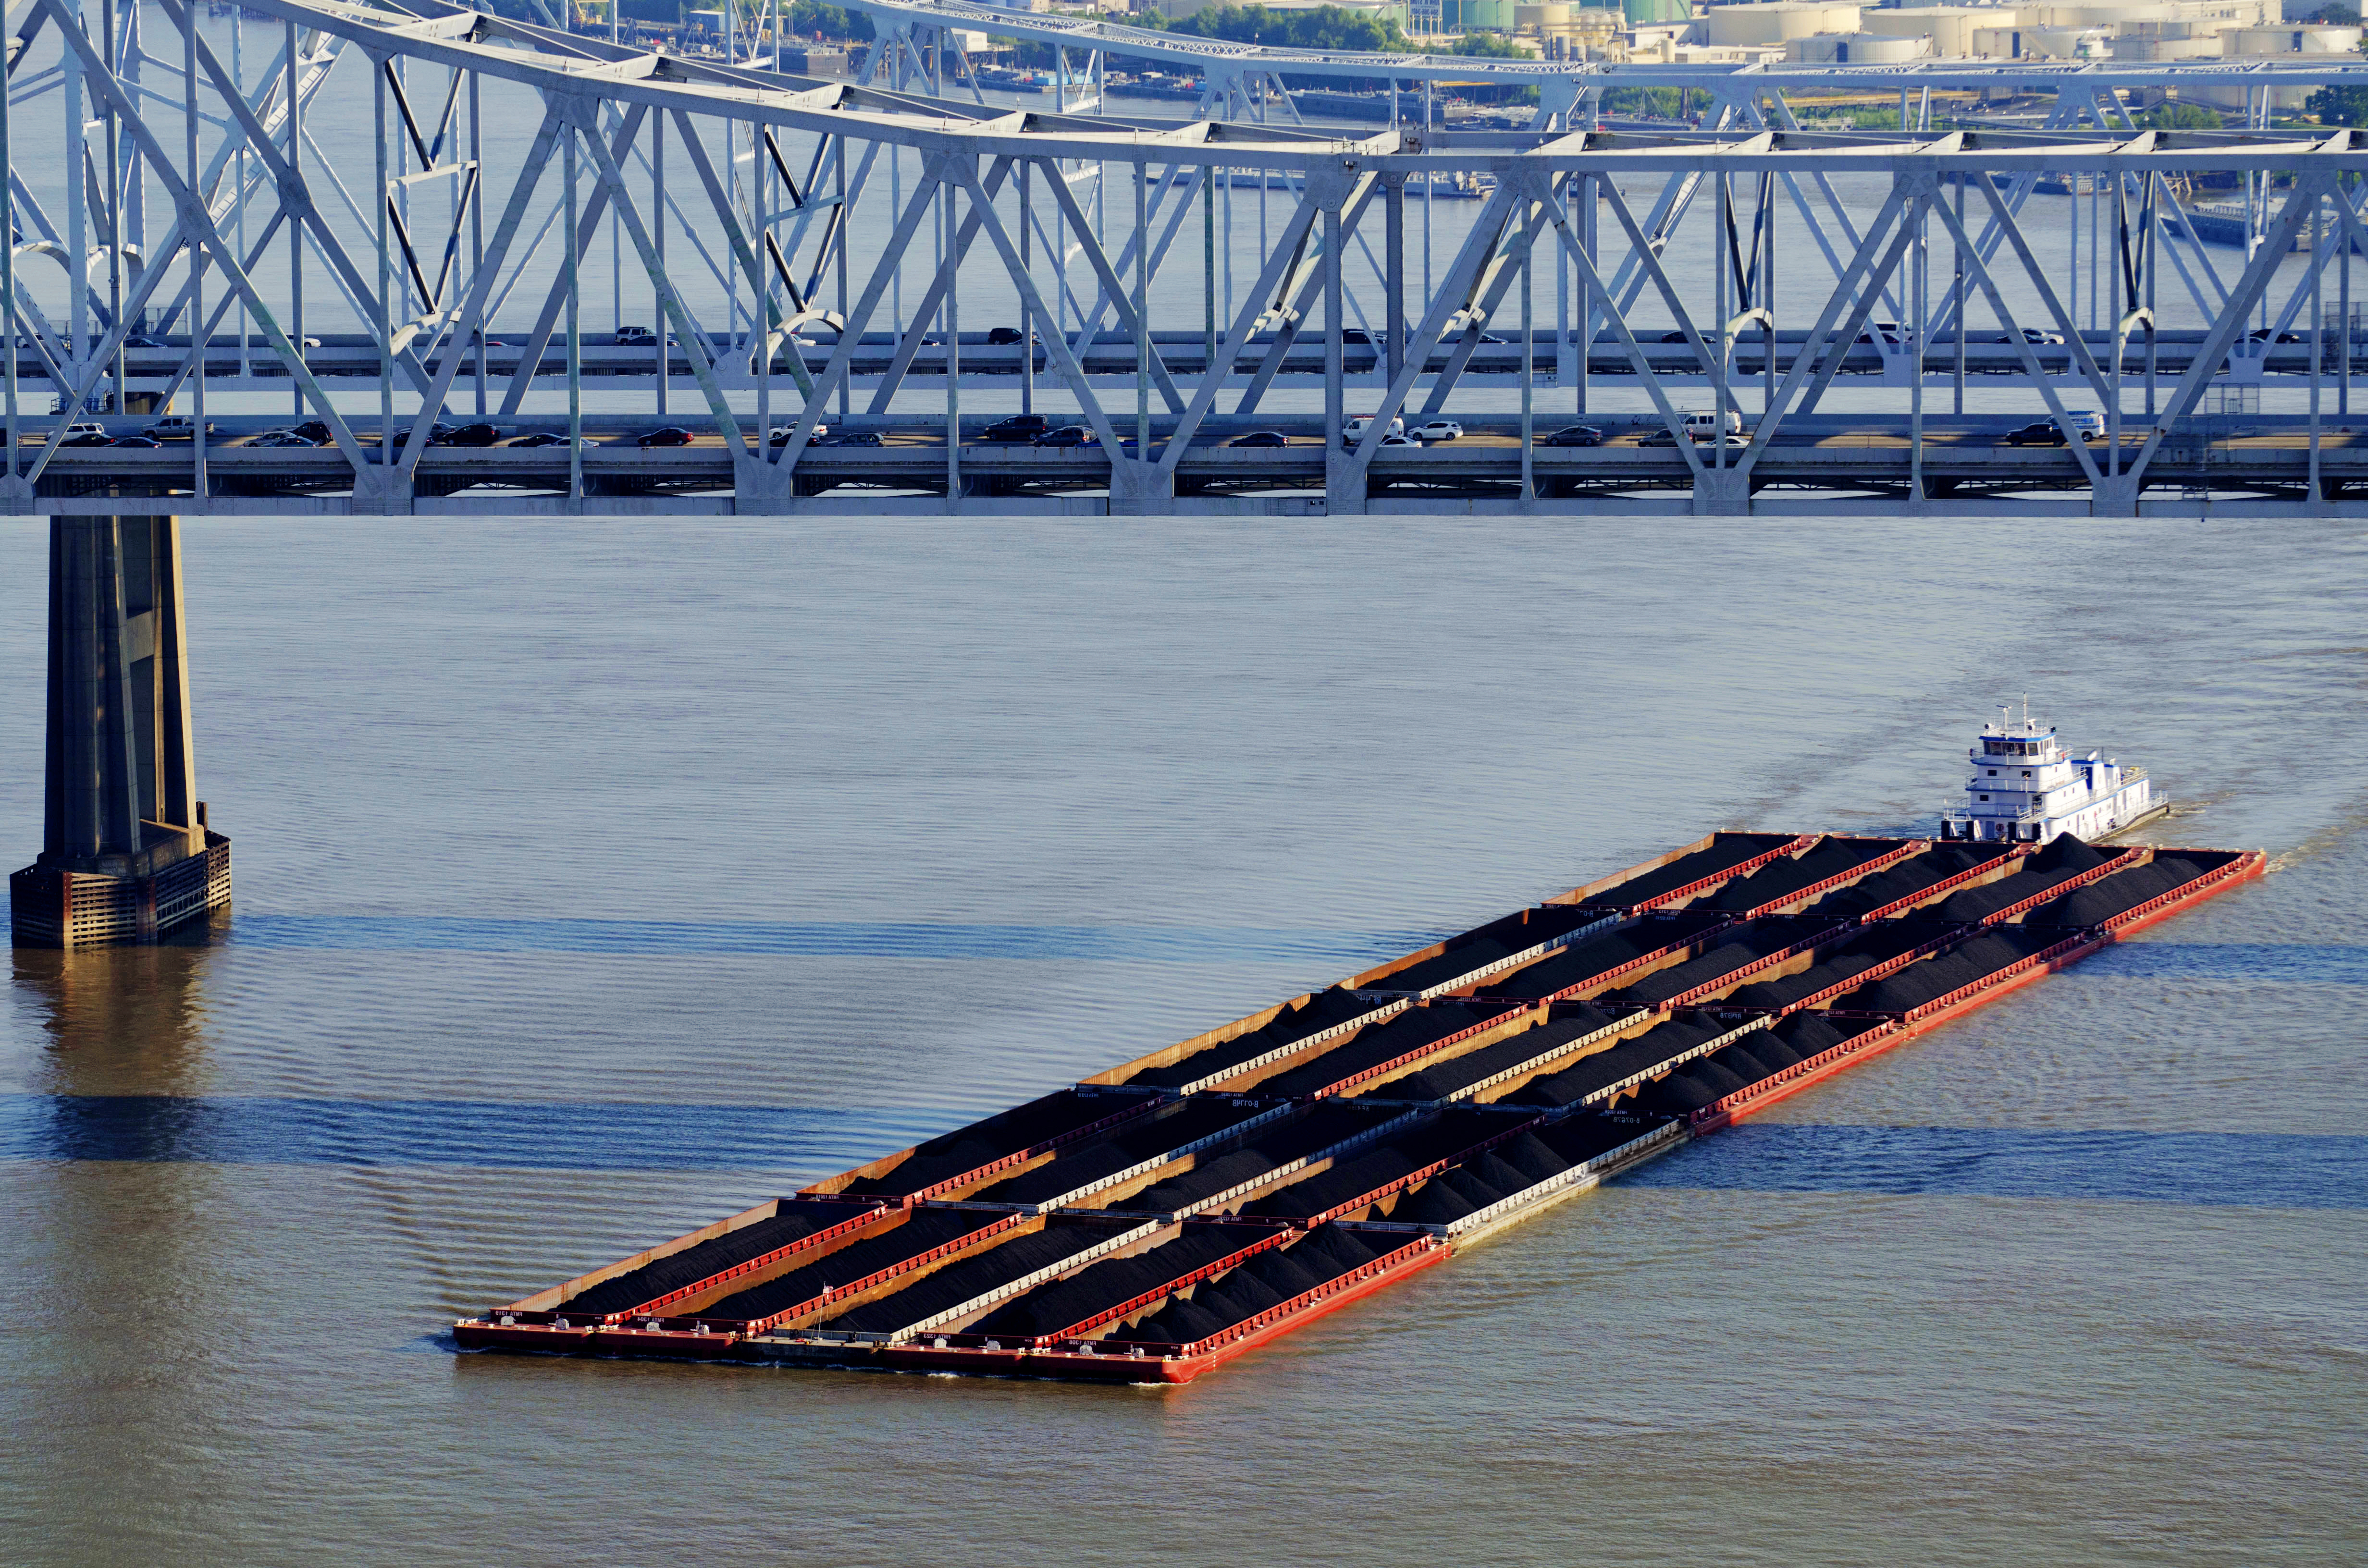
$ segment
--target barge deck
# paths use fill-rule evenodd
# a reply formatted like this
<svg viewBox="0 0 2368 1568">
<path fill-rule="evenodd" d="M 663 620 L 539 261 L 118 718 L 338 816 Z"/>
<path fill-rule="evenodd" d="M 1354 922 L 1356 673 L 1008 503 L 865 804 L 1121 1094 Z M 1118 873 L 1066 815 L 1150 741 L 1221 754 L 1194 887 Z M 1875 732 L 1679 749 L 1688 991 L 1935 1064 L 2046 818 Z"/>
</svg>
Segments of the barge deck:
<svg viewBox="0 0 2368 1568">
<path fill-rule="evenodd" d="M 1822 835 L 1717 833 L 1647 862 L 809 1187 L 454 1325 L 461 1348 L 1167 1384 L 1188 1382 L 1695 1139 L 1711 1135 L 2265 871 L 2262 851 L 2100 847 L 2066 836 L 2018 846 Z"/>
</svg>

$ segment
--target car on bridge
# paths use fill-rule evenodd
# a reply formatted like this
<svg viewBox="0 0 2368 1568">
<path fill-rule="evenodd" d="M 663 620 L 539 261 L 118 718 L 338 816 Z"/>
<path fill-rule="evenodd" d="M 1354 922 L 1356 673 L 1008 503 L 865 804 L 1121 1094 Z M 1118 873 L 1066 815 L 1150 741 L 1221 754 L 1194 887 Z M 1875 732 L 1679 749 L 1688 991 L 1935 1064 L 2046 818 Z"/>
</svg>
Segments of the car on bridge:
<svg viewBox="0 0 2368 1568">
<path fill-rule="evenodd" d="M 70 426 L 65 435 L 56 443 L 60 447 L 97 447 L 112 445 L 112 439 L 102 426 L 96 424 L 76 424 Z"/>
<path fill-rule="evenodd" d="M 687 428 L 677 426 L 666 426 L 645 432 L 635 438 L 635 444 L 642 449 L 686 447 L 693 443 L 694 436 Z"/>
<path fill-rule="evenodd" d="M 988 330 L 985 341 L 989 346 L 1014 346 L 1022 342 L 1022 335 L 1017 327 L 998 326 Z"/>
<path fill-rule="evenodd" d="M 523 435 L 508 442 L 507 446 L 514 449 L 530 449 L 569 445 L 568 437 L 563 433 L 545 431 L 538 431 Z"/>
<path fill-rule="evenodd" d="M 614 342 L 618 347 L 637 346 L 653 346 L 655 341 L 655 335 L 652 329 L 643 325 L 620 325 L 614 333 Z"/>
<path fill-rule="evenodd" d="M 2010 446 L 2065 446 L 2068 444 L 2062 427 L 2051 419 L 2026 425 L 2009 433 L 2004 443 Z M 2074 423 L 2079 426 L 2083 440 L 2095 440 L 2102 438 L 2102 430 L 2089 426 L 2079 416 L 2074 415 Z"/>
<path fill-rule="evenodd" d="M 321 444 L 292 429 L 285 428 L 263 432 L 250 438 L 244 445 L 254 448 L 297 448 L 313 449 Z"/>
<path fill-rule="evenodd" d="M 1234 448 L 1282 448 L 1291 445 L 1287 435 L 1278 431 L 1265 430 L 1247 433 L 1233 439 L 1227 445 Z"/>
<path fill-rule="evenodd" d="M 1052 427 L 1049 418 L 1042 415 L 1023 414 L 1009 416 L 992 422 L 980 435 L 980 440 L 991 443 L 1029 443 Z"/>
<path fill-rule="evenodd" d="M 1464 432 L 1461 425 L 1452 420 L 1437 419 L 1415 427 L 1406 433 L 1420 442 L 1452 441 L 1461 437 Z"/>
<path fill-rule="evenodd" d="M 875 448 L 883 445 L 880 433 L 873 431 L 849 431 L 819 439 L 814 444 L 824 447 L 840 448 L 861 447 Z"/>
<path fill-rule="evenodd" d="M 317 445 L 329 445 L 335 437 L 324 421 L 313 420 L 302 422 L 290 427 L 296 434 L 305 437 Z"/>
<path fill-rule="evenodd" d="M 145 434 L 161 439 L 194 439 L 199 425 L 192 415 L 166 415 L 146 427 Z M 215 433 L 215 425 L 211 421 L 206 421 L 204 426 L 205 433 L 211 436 Z"/>
<path fill-rule="evenodd" d="M 1604 432 L 1597 427 L 1583 426 L 1574 426 L 1556 430 L 1541 444 L 1550 447 L 1600 447 L 1603 443 Z"/>
<path fill-rule="evenodd" d="M 483 448 L 494 446 L 500 438 L 500 431 L 491 424 L 472 423 L 454 428 L 448 428 L 440 437 L 431 430 L 430 443 L 467 448 Z"/>
<path fill-rule="evenodd" d="M 163 442 L 152 437 L 134 434 L 116 438 L 105 444 L 116 449 L 161 449 Z"/>
<path fill-rule="evenodd" d="M 795 426 L 776 426 L 768 432 L 768 445 L 775 447 L 787 446 L 794 433 Z M 826 424 L 817 423 L 811 433 L 813 439 L 819 440 L 827 435 L 829 427 Z"/>
<path fill-rule="evenodd" d="M 1058 448 L 1099 446 L 1099 437 L 1094 430 L 1085 426 L 1068 426 L 1047 430 L 1033 437 L 1032 445 Z"/>
</svg>

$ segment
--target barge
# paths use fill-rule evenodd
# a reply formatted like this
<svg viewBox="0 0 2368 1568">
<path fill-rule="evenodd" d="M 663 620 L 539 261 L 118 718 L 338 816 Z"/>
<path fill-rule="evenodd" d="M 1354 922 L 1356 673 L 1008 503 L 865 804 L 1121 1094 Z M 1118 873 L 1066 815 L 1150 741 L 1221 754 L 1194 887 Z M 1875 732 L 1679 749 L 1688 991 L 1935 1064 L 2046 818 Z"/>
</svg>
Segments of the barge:
<svg viewBox="0 0 2368 1568">
<path fill-rule="evenodd" d="M 803 1188 L 454 1325 L 461 1348 L 1165 1384 L 1188 1382 L 1691 1140 L 1711 1134 L 2264 871 L 2262 851 L 2101 846 L 2046 818 L 2040 830 L 1937 839 L 1724 832 Z M 2034 768 L 2069 766 L 2049 733 L 2025 726 L 1995 738 L 2030 745 Z"/>
</svg>

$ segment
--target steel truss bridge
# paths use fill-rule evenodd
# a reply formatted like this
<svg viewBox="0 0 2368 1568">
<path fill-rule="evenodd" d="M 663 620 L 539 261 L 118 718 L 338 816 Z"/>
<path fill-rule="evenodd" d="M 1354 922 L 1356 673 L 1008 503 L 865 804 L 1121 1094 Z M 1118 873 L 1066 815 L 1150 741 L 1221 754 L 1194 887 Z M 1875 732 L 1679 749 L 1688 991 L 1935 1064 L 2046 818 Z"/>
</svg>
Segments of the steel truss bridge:
<svg viewBox="0 0 2368 1568">
<path fill-rule="evenodd" d="M 7 12 L 6 449 L 0 507 L 43 514 L 1031 511 L 1504 512 L 1987 509 L 2367 510 L 2368 451 L 2346 425 L 2361 345 L 2351 298 L 2368 132 L 2271 129 L 2271 89 L 2368 79 L 2362 64 L 2089 68 L 1977 62 L 1783 71 L 1294 54 L 978 7 L 862 3 L 882 32 L 861 82 L 825 81 L 645 51 L 441 4 L 247 2 L 277 56 L 256 75 L 212 46 L 188 0 L 158 0 L 159 28 L 129 0 L 16 0 Z M 1051 39 L 1063 52 L 1050 110 L 991 102 L 936 43 L 951 26 Z M 1108 114 L 1104 59 L 1121 51 L 1196 62 L 1204 113 L 1183 121 Z M 2141 130 L 2129 89 L 2235 77 L 2248 91 L 2242 130 Z M 2052 93 L 2053 113 L 2032 130 L 1931 130 L 1929 89 L 1970 85 Z M 1425 82 L 1531 82 L 1542 98 L 1524 130 L 1459 130 L 1438 122 Z M 586 330 L 602 229 L 638 267 L 657 330 L 648 340 Z M 1307 124 L 1282 79 L 1326 75 L 1407 87 L 1378 131 Z M 1804 130 L 1785 92 L 1868 83 L 1902 92 L 1901 131 Z M 1682 82 L 1712 96 L 1702 128 L 1605 126 L 1603 91 Z M 190 415 L 194 436 L 151 449 L 74 443 L 74 422 L 131 433 L 149 408 Z M 1062 449 L 988 440 L 985 426 L 1013 405 L 1090 434 Z M 2231 189 L 2236 241 L 2221 245 L 2178 198 L 2200 179 Z M 1460 419 L 1465 437 L 1420 449 L 1383 443 L 1394 416 Z M 2032 227 L 2034 194 L 2073 190 L 2071 236 Z M 1695 441 L 1686 414 L 1729 410 L 1737 439 Z M 501 445 L 442 444 L 438 422 L 491 424 Z M 324 445 L 256 445 L 254 434 L 315 420 Z M 1821 407 L 1831 392 L 1884 391 L 1875 414 Z M 1600 447 L 1544 443 L 1574 422 L 1600 430 Z M 670 426 L 689 444 L 648 449 L 637 437 Z M 1236 435 L 1272 430 L 1290 443 L 1236 448 Z M 515 157 L 487 147 L 531 124 Z"/>
</svg>

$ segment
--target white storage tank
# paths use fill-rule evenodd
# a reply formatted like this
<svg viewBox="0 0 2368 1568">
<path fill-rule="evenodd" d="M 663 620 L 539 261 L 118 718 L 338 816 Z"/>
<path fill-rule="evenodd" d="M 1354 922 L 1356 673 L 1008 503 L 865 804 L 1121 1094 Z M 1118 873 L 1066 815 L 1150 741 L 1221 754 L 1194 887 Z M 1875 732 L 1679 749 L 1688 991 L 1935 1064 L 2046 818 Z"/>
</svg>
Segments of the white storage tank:
<svg viewBox="0 0 2368 1568">
<path fill-rule="evenodd" d="M 1908 38 L 1867 32 L 1850 32 L 1792 39 L 1786 41 L 1786 55 L 1789 62 L 1818 64 L 1896 64 L 1920 58 L 1926 53 L 1928 40 L 1922 36 Z"/>
<path fill-rule="evenodd" d="M 1533 5 L 1516 5 L 1515 9 L 1515 22 L 1517 28 L 1544 31 L 1561 31 L 1572 26 L 1572 5 L 1557 3 Z"/>
<path fill-rule="evenodd" d="M 2354 52 L 2359 48 L 2363 29 L 2357 26 L 2310 25 L 2293 27 L 2252 27 L 2230 29 L 2221 33 L 2222 53 L 2232 56 L 2256 56 L 2285 53 L 2340 54 Z"/>
<path fill-rule="evenodd" d="M 1708 14 L 1709 40 L 1713 46 L 1770 47 L 1821 33 L 1850 33 L 1859 30 L 1861 7 L 1855 5 L 1827 5 L 1807 0 L 1775 0 L 1767 4 L 1722 6 L 1711 8 Z"/>
<path fill-rule="evenodd" d="M 1930 53 L 1943 58 L 1968 58 L 1975 53 L 1974 35 L 1976 28 L 1995 28 L 2012 18 L 2002 7 L 1941 6 L 1904 6 L 1863 11 L 1861 17 L 1861 31 L 1896 37 L 1924 37 L 1930 40 Z"/>
</svg>

